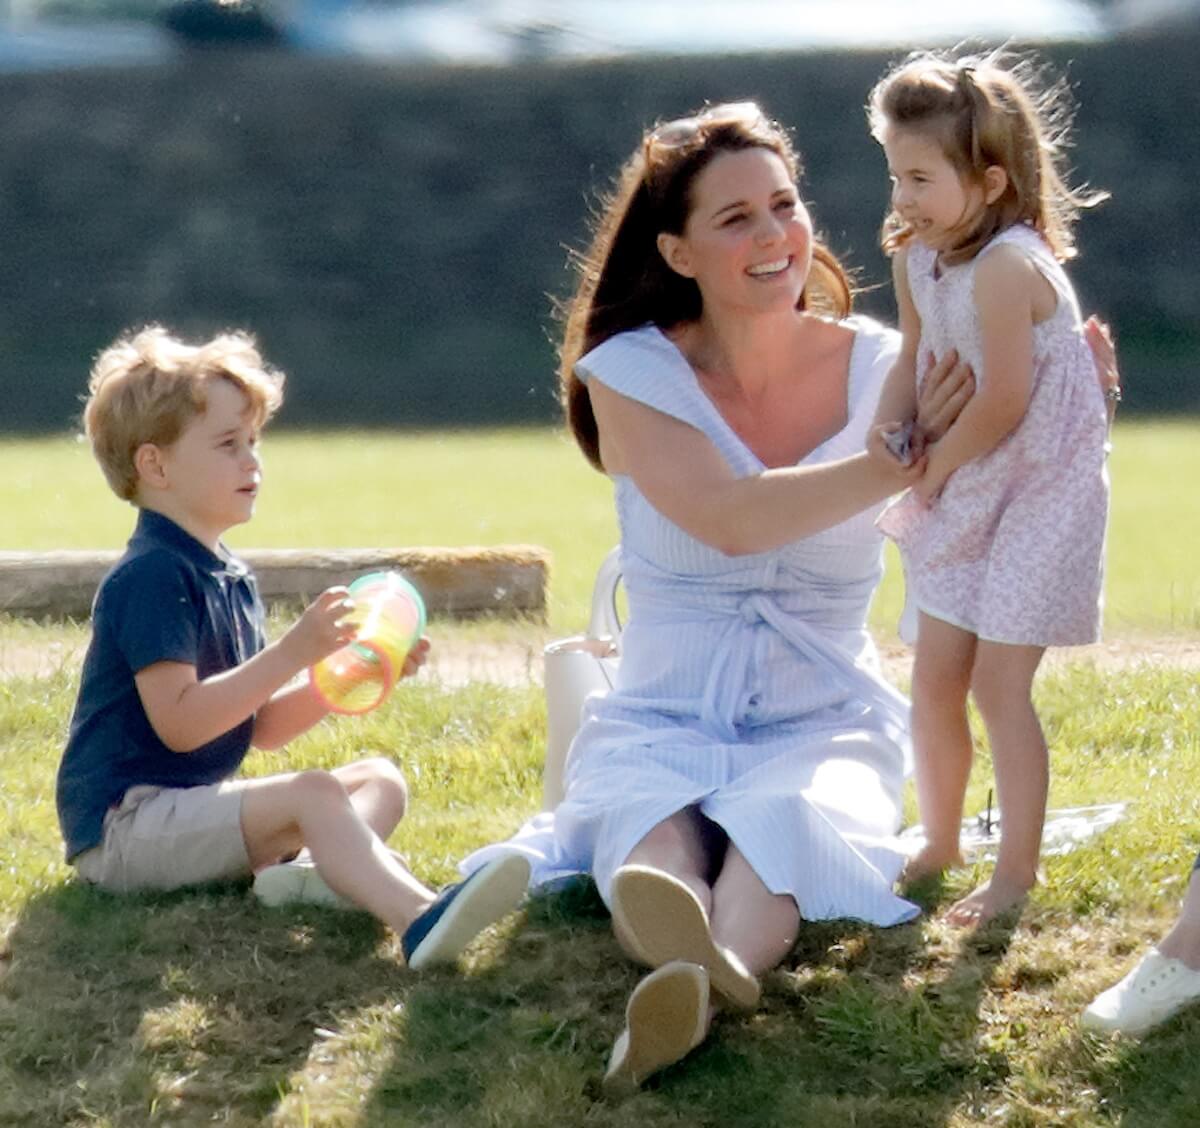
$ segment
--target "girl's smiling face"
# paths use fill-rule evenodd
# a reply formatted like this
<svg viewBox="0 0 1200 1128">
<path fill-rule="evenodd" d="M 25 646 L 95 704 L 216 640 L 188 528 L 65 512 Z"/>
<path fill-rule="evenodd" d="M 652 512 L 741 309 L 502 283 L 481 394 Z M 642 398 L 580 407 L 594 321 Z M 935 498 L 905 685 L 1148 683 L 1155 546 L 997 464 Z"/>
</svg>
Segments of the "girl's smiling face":
<svg viewBox="0 0 1200 1128">
<path fill-rule="evenodd" d="M 960 174 L 935 140 L 925 132 L 891 126 L 884 135 L 883 144 L 892 184 L 891 202 L 895 211 L 912 229 L 916 237 L 928 247 L 941 251 L 953 248 L 969 230 L 985 206 L 985 189 Z"/>
<path fill-rule="evenodd" d="M 777 154 L 763 147 L 721 152 L 703 170 L 692 184 L 690 213 L 681 236 L 662 232 L 657 239 L 660 252 L 673 271 L 695 280 L 706 303 L 763 311 L 775 308 L 796 308 L 811 266 L 813 238 L 811 221 L 786 166 Z"/>
</svg>

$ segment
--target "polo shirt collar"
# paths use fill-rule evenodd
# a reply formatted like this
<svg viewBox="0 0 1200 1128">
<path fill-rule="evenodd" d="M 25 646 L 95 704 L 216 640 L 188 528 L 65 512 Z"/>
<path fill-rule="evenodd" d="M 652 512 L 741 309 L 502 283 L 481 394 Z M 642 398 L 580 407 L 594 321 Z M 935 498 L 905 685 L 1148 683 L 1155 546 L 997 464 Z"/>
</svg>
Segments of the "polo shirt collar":
<svg viewBox="0 0 1200 1128">
<path fill-rule="evenodd" d="M 219 553 L 214 553 L 174 521 L 164 515 L 149 509 L 141 509 L 131 543 L 141 547 L 166 547 L 180 554 L 200 570 L 215 575 L 226 575 L 239 578 L 248 574 L 248 568 L 242 561 L 233 556 L 223 544 L 218 545 Z"/>
</svg>

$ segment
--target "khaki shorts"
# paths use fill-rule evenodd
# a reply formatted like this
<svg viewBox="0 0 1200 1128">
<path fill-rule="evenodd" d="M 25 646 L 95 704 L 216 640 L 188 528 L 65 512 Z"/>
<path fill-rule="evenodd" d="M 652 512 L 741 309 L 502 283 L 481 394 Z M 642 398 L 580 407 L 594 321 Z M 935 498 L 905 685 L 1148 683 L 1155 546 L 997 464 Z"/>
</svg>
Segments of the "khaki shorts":
<svg viewBox="0 0 1200 1128">
<path fill-rule="evenodd" d="M 131 788 L 105 816 L 102 843 L 73 859 L 81 878 L 113 892 L 158 891 L 250 875 L 251 869 L 241 828 L 241 804 L 245 781 L 225 781 L 215 784 L 180 789 L 141 785 Z"/>
</svg>

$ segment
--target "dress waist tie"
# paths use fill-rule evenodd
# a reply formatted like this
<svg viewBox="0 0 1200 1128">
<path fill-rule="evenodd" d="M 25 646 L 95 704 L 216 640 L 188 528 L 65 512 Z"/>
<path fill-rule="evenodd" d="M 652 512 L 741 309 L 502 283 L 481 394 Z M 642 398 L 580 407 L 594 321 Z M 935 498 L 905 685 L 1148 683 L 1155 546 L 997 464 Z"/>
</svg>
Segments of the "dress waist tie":
<svg viewBox="0 0 1200 1128">
<path fill-rule="evenodd" d="M 880 714 L 889 730 L 888 734 L 903 751 L 905 773 L 911 772 L 910 702 L 872 669 L 858 664 L 842 649 L 802 619 L 785 613 L 768 596 L 758 593 L 748 596 L 741 604 L 742 619 L 755 615 L 769 624 L 794 647 L 818 664 L 828 666 L 839 676 L 851 693 Z"/>
</svg>

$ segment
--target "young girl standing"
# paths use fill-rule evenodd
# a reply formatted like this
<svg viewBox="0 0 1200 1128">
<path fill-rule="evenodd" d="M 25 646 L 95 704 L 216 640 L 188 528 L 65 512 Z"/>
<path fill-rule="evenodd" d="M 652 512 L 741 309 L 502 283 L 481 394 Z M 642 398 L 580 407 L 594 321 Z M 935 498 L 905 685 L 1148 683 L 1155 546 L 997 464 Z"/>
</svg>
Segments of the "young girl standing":
<svg viewBox="0 0 1200 1128">
<path fill-rule="evenodd" d="M 907 870 L 914 877 L 960 863 L 959 831 L 972 754 L 966 702 L 971 690 L 988 731 L 1002 816 L 1002 842 L 992 879 L 953 906 L 947 917 L 954 924 L 980 923 L 1019 903 L 1035 882 L 1048 786 L 1048 753 L 1031 698 L 1033 678 L 1046 646 L 1092 643 L 1098 636 L 1108 488 L 1105 466 L 1107 411 L 1073 290 L 1059 263 L 1074 254 L 1070 228 L 1079 208 L 1099 202 L 1068 188 L 1057 166 L 1062 142 L 1050 96 L 1037 97 L 1022 75 L 990 56 L 951 61 L 922 53 L 897 67 L 875 86 L 868 106 L 872 131 L 886 153 L 893 190 L 882 245 L 892 257 L 903 347 L 881 397 L 877 421 L 913 419 L 918 385 L 931 360 L 955 350 L 977 373 L 978 391 L 945 436 L 928 448 L 925 477 L 882 514 L 878 525 L 896 542 L 904 559 L 910 600 L 920 612 L 912 686 L 918 798 L 928 841 Z M 918 433 L 911 444 L 918 454 L 925 446 Z"/>
</svg>

